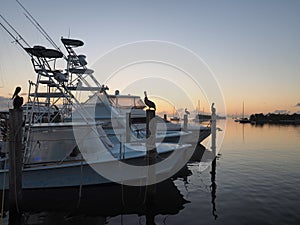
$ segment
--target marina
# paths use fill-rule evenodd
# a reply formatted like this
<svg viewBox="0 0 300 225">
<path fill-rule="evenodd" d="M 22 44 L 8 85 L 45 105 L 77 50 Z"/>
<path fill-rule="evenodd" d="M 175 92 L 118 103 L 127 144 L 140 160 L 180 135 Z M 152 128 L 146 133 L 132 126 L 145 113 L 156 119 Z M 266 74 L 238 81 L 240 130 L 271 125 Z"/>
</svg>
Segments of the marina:
<svg viewBox="0 0 300 225">
<path fill-rule="evenodd" d="M 150 120 L 155 118 L 155 105 L 153 110 L 142 111 L 146 107 L 140 98 L 128 96 L 126 101 L 131 105 L 123 105 L 124 96 L 117 94 L 113 96 L 106 93 L 107 87 L 99 84 L 93 75 L 92 71 L 86 67 L 85 56 L 76 54 L 74 49 L 85 44 L 80 40 L 62 38 L 61 40 L 68 53 L 66 74 L 55 68 L 57 60 L 63 58 L 64 53 L 58 50 L 50 49 L 41 46 L 23 47 L 28 43 L 23 39 L 17 43 L 30 55 L 37 78 L 36 83 L 29 81 L 28 101 L 24 106 L 24 129 L 19 131 L 23 136 L 20 141 L 20 145 L 24 145 L 24 149 L 17 149 L 23 152 L 23 172 L 24 178 L 23 189 L 41 188 L 64 187 L 104 184 L 112 182 L 120 183 L 139 183 L 147 184 L 147 169 L 138 174 L 133 176 L 125 172 L 121 177 L 111 180 L 93 173 L 88 167 L 97 168 L 117 174 L 124 170 L 118 167 L 120 160 L 128 162 L 148 165 L 143 162 L 150 152 L 154 152 L 157 156 L 162 157 L 173 152 L 179 152 L 173 160 L 170 169 L 158 166 L 154 171 L 156 176 L 169 176 L 173 168 L 175 172 L 180 169 L 180 160 L 186 161 L 191 156 L 185 149 L 197 145 L 210 134 L 210 128 L 199 126 L 189 131 L 187 126 L 184 132 L 180 126 L 174 129 L 167 123 L 164 135 L 156 135 L 156 130 L 162 132 L 159 126 L 149 124 Z M 132 125 L 131 114 L 132 109 L 141 113 L 138 132 L 131 132 Z M 83 90 L 92 92 L 85 104 L 80 104 L 73 92 Z M 2 130 L 9 132 L 13 127 L 8 126 L 11 114 L 4 113 Z M 9 182 L 4 180 L 4 174 L 7 173 L 7 168 L 2 168 L 2 186 L 7 190 Z M 7 160 L 7 152 L 3 151 L 3 161 Z M 150 105 L 145 92 L 145 104 Z M 194 133 L 193 138 L 189 138 L 187 143 L 186 137 Z M 59 108 L 55 103 L 64 102 Z M 8 28 L 2 25 L 12 37 Z M 7 137 L 2 141 L 6 146 Z M 12 25 L 5 21 L 10 29 Z M 133 114 L 133 119 L 137 119 L 136 114 Z M 22 88 L 17 87 L 18 94 Z M 20 36 L 15 29 L 11 30 Z M 89 80 L 93 82 L 94 86 L 90 85 Z M 78 83 L 82 84 L 77 91 Z M 22 126 L 22 122 L 14 126 Z M 23 117 L 21 111 L 19 118 Z M 9 165 L 4 161 L 3 165 Z M 94 103 L 94 113 L 92 107 Z"/>
<path fill-rule="evenodd" d="M 19 95 L 22 89 L 18 85 L 13 96 L 13 109 L 1 113 L 1 124 L 2 136 L 0 182 L 2 193 L 1 201 L 5 203 L 6 193 L 9 192 L 9 224 L 21 224 L 24 218 L 23 211 L 29 210 L 23 204 L 23 195 L 41 190 L 49 191 L 54 189 L 61 190 L 79 187 L 81 197 L 83 188 L 95 186 L 104 187 L 108 185 L 113 186 L 117 184 L 142 187 L 146 188 L 145 202 L 154 201 L 152 195 L 156 194 L 156 184 L 168 179 L 181 170 L 192 157 L 196 147 L 211 134 L 211 127 L 199 125 L 190 126 L 186 115 L 184 125 L 174 124 L 155 115 L 156 108 L 155 103 L 148 99 L 146 92 L 143 102 L 139 96 L 121 95 L 117 89 L 114 95 L 107 93 L 108 87 L 100 84 L 93 74 L 93 70 L 87 68 L 86 55 L 77 55 L 75 49 L 84 45 L 84 41 L 61 37 L 61 41 L 67 51 L 67 55 L 57 47 L 45 31 L 44 35 L 52 42 L 54 49 L 46 48 L 39 45 L 31 46 L 3 16 L 1 25 L 10 37 L 29 55 L 36 77 L 36 82 L 29 80 L 28 96 L 26 102 Z M 83 101 L 76 98 L 79 92 L 89 92 L 87 100 Z M 66 69 L 57 69 L 58 60 L 66 60 Z M 215 116 L 212 120 L 212 130 L 216 132 Z M 6 209 L 3 203 L 1 217 Z M 212 117 L 216 115 L 212 105 Z M 20 36 L 19 40 L 15 39 L 15 35 Z"/>
<path fill-rule="evenodd" d="M 299 144 L 300 126 L 277 125 L 253 126 L 249 124 L 238 124 L 228 118 L 227 123 L 227 132 L 224 139 L 222 152 L 216 161 L 215 174 L 215 180 L 212 179 L 212 166 L 210 161 L 206 166 L 204 162 L 199 164 L 199 156 L 189 162 L 183 170 L 172 178 L 158 185 L 154 206 L 143 204 L 144 200 L 145 188 L 123 186 L 119 185 L 99 187 L 95 186 L 83 188 L 81 200 L 78 208 L 79 194 L 79 187 L 75 188 L 44 191 L 40 190 L 33 190 L 33 193 L 27 192 L 23 197 L 25 207 L 29 210 L 25 212 L 28 224 L 46 224 L 53 223 L 68 224 L 72 223 L 81 224 L 123 224 L 146 223 L 147 219 L 154 218 L 155 224 L 199 224 L 199 218 L 201 219 L 200 224 L 232 224 L 238 221 L 245 225 L 250 221 L 254 224 L 270 223 L 275 224 L 298 224 L 300 220 L 299 214 L 295 211 L 299 197 L 298 185 L 300 181 L 299 170 L 299 152 L 297 147 Z M 199 152 L 201 158 L 205 147 L 201 147 Z M 266 140 L 274 139 L 272 145 Z M 283 160 L 281 154 L 285 155 Z M 49 196 L 58 196 L 55 198 Z M 222 120 L 218 122 L 226 122 Z M 4 220 L 8 219 L 8 215 Z"/>
<path fill-rule="evenodd" d="M 203 224 L 207 225 L 256 224 L 300 225 L 299 203 L 300 199 L 300 140 L 299 59 L 299 27 L 300 3 L 296 1 L 263 1 L 246 2 L 230 0 L 225 2 L 198 1 L 184 2 L 178 0 L 152 1 L 48 1 L 1 0 L 0 17 L 0 225 L 45 225 L 52 224 L 71 225 L 95 224 L 122 225 L 128 224 L 151 225 L 185 225 Z"/>
</svg>

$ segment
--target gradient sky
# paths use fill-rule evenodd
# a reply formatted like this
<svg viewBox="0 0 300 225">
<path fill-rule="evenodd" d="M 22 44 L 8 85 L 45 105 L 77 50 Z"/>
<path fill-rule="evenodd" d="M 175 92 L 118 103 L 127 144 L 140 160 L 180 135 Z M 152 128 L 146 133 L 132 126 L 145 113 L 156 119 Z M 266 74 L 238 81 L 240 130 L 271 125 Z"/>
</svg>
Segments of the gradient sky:
<svg viewBox="0 0 300 225">
<path fill-rule="evenodd" d="M 245 104 L 245 109 L 247 114 L 259 112 L 268 113 L 277 110 L 287 110 L 293 112 L 300 112 L 300 106 L 296 107 L 300 100 L 300 0 L 268 0 L 246 1 L 234 0 L 181 1 L 177 0 L 153 1 L 111 1 L 29 0 L 22 3 L 38 21 L 58 45 L 61 36 L 83 39 L 86 44 L 80 51 L 85 53 L 88 57 L 89 62 L 95 62 L 99 57 L 117 46 L 132 42 L 144 40 L 157 40 L 168 41 L 188 48 L 203 59 L 214 73 L 223 92 L 228 114 L 241 113 L 243 100 Z M 21 85 L 25 93 L 29 79 L 34 80 L 35 76 L 28 56 L 12 43 L 10 39 L 1 27 L 0 32 L 0 96 L 7 97 L 12 93 L 16 85 Z M 23 36 L 30 44 L 50 46 L 25 17 L 22 10 L 14 0 L 0 0 L 0 12 Z M 0 98 L 2 105 L 7 105 L 4 98 Z M 96 75 L 99 81 L 103 81 L 101 75 Z M 177 107 L 186 108 L 183 104 Z M 119 87 L 124 83 L 120 80 Z M 197 104 L 196 100 L 192 99 L 193 103 Z M 141 95 L 144 93 L 140 92 L 135 94 Z M 204 105 L 207 110 L 209 105 Z"/>
</svg>

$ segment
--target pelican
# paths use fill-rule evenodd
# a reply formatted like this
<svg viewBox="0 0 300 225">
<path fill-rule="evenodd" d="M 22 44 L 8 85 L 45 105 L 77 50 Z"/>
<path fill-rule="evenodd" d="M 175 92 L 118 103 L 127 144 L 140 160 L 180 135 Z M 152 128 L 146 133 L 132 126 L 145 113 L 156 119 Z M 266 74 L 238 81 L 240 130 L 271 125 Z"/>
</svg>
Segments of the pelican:
<svg viewBox="0 0 300 225">
<path fill-rule="evenodd" d="M 155 103 L 151 101 L 148 99 L 146 91 L 144 91 L 145 99 L 144 97 L 144 102 L 149 108 L 149 109 L 153 108 L 155 111 L 156 109 Z"/>
<path fill-rule="evenodd" d="M 187 109 L 186 107 L 185 109 L 185 113 L 188 115 L 190 115 L 190 113 Z"/>
<path fill-rule="evenodd" d="M 18 88 L 17 86 L 13 95 L 12 99 L 14 99 L 13 102 L 14 109 L 18 109 L 21 108 L 21 107 L 23 103 L 23 97 L 21 97 L 17 94 L 19 94 L 21 90 L 21 87 L 18 86 Z"/>
</svg>

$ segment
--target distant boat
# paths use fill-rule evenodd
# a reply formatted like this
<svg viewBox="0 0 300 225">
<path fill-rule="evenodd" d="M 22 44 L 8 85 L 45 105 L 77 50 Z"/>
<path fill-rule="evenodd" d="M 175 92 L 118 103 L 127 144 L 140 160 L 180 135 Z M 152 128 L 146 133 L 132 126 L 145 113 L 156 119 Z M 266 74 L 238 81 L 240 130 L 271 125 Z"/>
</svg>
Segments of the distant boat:
<svg viewBox="0 0 300 225">
<path fill-rule="evenodd" d="M 195 121 L 198 122 L 210 121 L 211 119 L 211 115 L 210 114 L 206 114 L 202 113 L 204 114 L 198 113 L 195 118 Z"/>
<path fill-rule="evenodd" d="M 170 118 L 171 121 L 175 121 L 176 122 L 180 121 L 180 118 L 177 116 L 175 116 L 175 107 L 174 105 L 173 112 L 173 116 L 171 117 Z"/>
<path fill-rule="evenodd" d="M 242 118 L 238 119 L 238 122 L 241 123 L 251 123 L 251 121 L 247 118 L 244 116 L 244 107 L 245 109 L 244 105 L 244 101 L 243 103 L 243 113 Z"/>
<path fill-rule="evenodd" d="M 247 118 L 241 118 L 239 121 L 239 123 L 251 123 L 251 121 Z"/>
<path fill-rule="evenodd" d="M 198 100 L 198 105 L 196 109 L 196 114 L 194 120 L 196 122 L 200 122 L 198 123 L 209 121 L 211 120 L 211 114 L 206 113 L 208 114 L 206 114 L 204 111 L 204 107 L 203 110 L 203 111 L 201 114 L 200 109 L 200 100 Z"/>
<path fill-rule="evenodd" d="M 170 120 L 173 121 L 180 121 L 180 118 L 176 116 L 172 116 L 174 117 L 170 117 Z"/>
</svg>

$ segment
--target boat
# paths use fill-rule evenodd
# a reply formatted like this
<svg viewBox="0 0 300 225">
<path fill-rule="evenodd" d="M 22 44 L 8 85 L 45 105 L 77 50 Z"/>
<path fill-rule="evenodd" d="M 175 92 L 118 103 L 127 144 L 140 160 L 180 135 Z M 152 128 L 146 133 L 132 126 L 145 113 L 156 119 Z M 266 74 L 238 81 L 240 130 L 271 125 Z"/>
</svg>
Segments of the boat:
<svg viewBox="0 0 300 225">
<path fill-rule="evenodd" d="M 174 116 L 170 117 L 171 122 L 172 121 L 176 121 L 176 122 L 180 121 L 180 118 L 176 116 Z"/>
<path fill-rule="evenodd" d="M 243 109 L 242 118 L 240 118 L 239 117 L 238 122 L 243 124 L 247 123 L 251 123 L 251 121 L 247 118 L 245 117 L 244 113 L 245 109 L 244 111 L 245 106 L 244 108 L 244 101 L 243 103 Z"/>
<path fill-rule="evenodd" d="M 103 123 L 103 130 L 109 135 L 122 136 L 129 127 L 130 138 L 137 141 L 146 139 L 146 116 L 145 105 L 140 96 L 128 94 L 128 95 L 121 94 L 119 90 L 115 90 L 113 94 L 108 92 L 109 88 L 105 85 L 100 85 L 100 84 L 93 75 L 93 70 L 87 68 L 86 56 L 76 54 L 75 48 L 83 46 L 85 44 L 80 40 L 73 40 L 62 38 L 62 42 L 69 54 L 68 73 L 72 74 L 73 80 L 69 82 L 68 88 L 71 92 L 75 91 L 84 94 L 87 90 L 91 93 L 82 105 L 85 111 L 91 112 L 95 120 Z M 195 145 L 201 143 L 206 137 L 210 135 L 210 127 L 200 126 L 190 129 L 183 130 L 181 124 L 167 121 L 156 115 L 156 121 L 157 127 L 156 138 L 158 142 L 189 143 Z M 72 118 L 73 121 L 81 118 L 81 115 L 77 115 L 73 113 Z M 179 116 L 176 120 L 174 117 L 170 119 L 179 122 Z M 81 67 L 78 68 L 77 62 L 81 62 Z M 80 85 L 78 85 L 78 80 L 80 81 Z M 174 116 L 175 114 L 175 106 L 174 108 Z"/>
<path fill-rule="evenodd" d="M 113 133 L 121 134 L 123 132 L 126 125 L 126 114 L 129 114 L 130 121 L 128 122 L 132 139 L 139 140 L 145 139 L 146 135 L 146 116 L 145 105 L 139 96 L 133 95 L 123 95 L 116 91 L 116 94 L 98 93 L 87 101 L 84 106 L 91 110 L 95 109 L 95 119 L 104 123 L 103 126 L 105 132 L 110 135 Z M 156 137 L 158 142 L 164 141 L 178 143 L 179 141 L 183 143 L 201 143 L 204 139 L 210 135 L 210 127 L 206 126 L 188 126 L 188 129 L 183 129 L 182 124 L 166 120 L 157 115 L 155 118 L 157 126 Z M 94 103 L 98 97 L 105 100 L 98 101 Z"/>
<path fill-rule="evenodd" d="M 107 92 L 97 93 L 89 98 L 84 104 L 84 107 L 89 111 L 95 110 L 95 120 L 103 123 L 103 127 L 105 132 L 110 135 L 114 134 L 119 135 L 123 134 L 125 127 L 129 127 L 131 139 L 142 140 L 146 138 L 146 114 L 145 105 L 140 96 L 132 95 L 124 95 L 117 91 L 113 94 L 108 94 Z M 191 131 L 183 131 L 180 124 L 175 124 L 165 120 L 158 116 L 155 116 L 157 126 L 156 135 L 157 141 L 164 141 L 178 143 L 178 139 L 182 139 L 182 143 L 189 136 L 191 135 Z"/>
<path fill-rule="evenodd" d="M 240 118 L 238 122 L 241 123 L 251 123 L 251 121 L 247 118 L 241 118 L 241 120 Z"/>
<path fill-rule="evenodd" d="M 211 116 L 210 114 L 206 114 L 204 111 L 204 107 L 202 112 L 201 114 L 200 107 L 200 101 L 199 99 L 197 105 L 196 110 L 196 114 L 194 119 L 193 120 L 198 123 L 206 122 L 211 120 Z"/>
<path fill-rule="evenodd" d="M 180 120 L 180 117 L 175 115 L 175 110 L 176 112 L 175 107 L 174 105 L 173 110 L 173 114 L 171 118 L 170 116 L 170 121 L 177 122 L 181 121 Z"/>
<path fill-rule="evenodd" d="M 87 63 L 84 55 L 77 55 L 73 49 L 84 44 L 81 40 L 65 38 L 60 39 L 68 52 L 67 56 L 59 49 L 51 49 L 40 46 L 24 46 L 27 42 L 22 38 L 16 41 L 30 57 L 37 77 L 36 82 L 29 81 L 28 102 L 22 107 L 24 114 L 24 121 L 22 131 L 23 158 L 22 171 L 23 190 L 34 189 L 61 188 L 78 186 L 101 185 L 111 183 L 119 183 L 131 185 L 149 185 L 169 177 L 181 168 L 192 153 L 186 150 L 192 145 L 181 143 L 151 143 L 151 150 L 155 150 L 157 157 L 152 157 L 156 163 L 152 167 L 149 163 L 149 144 L 146 140 L 128 142 L 115 134 L 107 135 L 103 128 L 104 122 L 95 121 L 95 116 L 76 97 L 76 91 L 87 91 L 93 93 L 104 93 L 108 87 L 99 84 L 93 75 L 93 71 L 86 67 Z M 4 190 L 8 190 L 9 186 L 8 176 L 5 176 L 9 169 L 8 159 L 9 155 L 7 148 L 8 135 L 4 137 L 1 155 L 0 184 Z M 1 128 L 5 133 L 9 132 L 8 122 L 10 118 L 7 112 L 1 115 L 2 121 Z M 65 70 L 57 68 L 58 61 L 66 59 L 67 66 Z M 92 80 L 96 86 L 91 86 L 87 79 Z M 149 170 L 153 172 L 149 179 Z M 15 40 L 14 35 L 10 36 Z"/>
<path fill-rule="evenodd" d="M 211 115 L 202 113 L 203 114 L 199 113 L 198 113 L 195 118 L 195 121 L 200 123 L 203 122 L 210 121 L 211 119 Z"/>
</svg>

